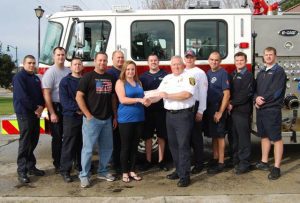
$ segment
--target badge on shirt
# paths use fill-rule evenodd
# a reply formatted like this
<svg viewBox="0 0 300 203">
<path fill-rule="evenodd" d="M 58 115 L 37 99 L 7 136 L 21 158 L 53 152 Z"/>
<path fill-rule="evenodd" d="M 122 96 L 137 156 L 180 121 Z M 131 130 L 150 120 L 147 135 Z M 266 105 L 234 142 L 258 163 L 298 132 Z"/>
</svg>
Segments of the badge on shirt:
<svg viewBox="0 0 300 203">
<path fill-rule="evenodd" d="M 194 77 L 190 77 L 189 79 L 189 83 L 193 86 L 196 84 L 195 79 Z"/>
</svg>

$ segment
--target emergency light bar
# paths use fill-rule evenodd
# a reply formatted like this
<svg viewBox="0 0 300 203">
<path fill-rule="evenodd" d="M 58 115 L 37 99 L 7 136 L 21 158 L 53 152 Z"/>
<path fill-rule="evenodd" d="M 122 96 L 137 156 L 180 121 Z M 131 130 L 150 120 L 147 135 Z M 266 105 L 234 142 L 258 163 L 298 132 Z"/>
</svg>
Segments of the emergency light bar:
<svg viewBox="0 0 300 203">
<path fill-rule="evenodd" d="M 129 5 L 113 5 L 112 8 L 113 11 L 116 12 L 128 12 L 132 10 L 131 6 Z"/>
</svg>

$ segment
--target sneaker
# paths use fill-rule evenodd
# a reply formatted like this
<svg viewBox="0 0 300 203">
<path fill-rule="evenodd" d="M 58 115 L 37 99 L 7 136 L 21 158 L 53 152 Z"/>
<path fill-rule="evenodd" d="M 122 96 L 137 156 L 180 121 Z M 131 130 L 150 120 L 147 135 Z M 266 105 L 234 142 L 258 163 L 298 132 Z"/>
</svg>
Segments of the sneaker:
<svg viewBox="0 0 300 203">
<path fill-rule="evenodd" d="M 147 161 L 145 161 L 145 162 L 140 168 L 141 171 L 146 171 L 152 168 L 153 166 L 153 164 L 151 162 Z"/>
<path fill-rule="evenodd" d="M 184 178 L 179 180 L 177 184 L 178 187 L 186 187 L 190 185 L 190 178 L 188 177 L 189 178 Z"/>
<path fill-rule="evenodd" d="M 250 171 L 249 168 L 244 168 L 236 167 L 234 168 L 234 172 L 236 175 L 240 175 L 246 173 Z"/>
<path fill-rule="evenodd" d="M 210 168 L 216 166 L 218 163 L 218 159 L 210 159 L 207 163 L 207 167 Z"/>
<path fill-rule="evenodd" d="M 256 163 L 255 167 L 256 169 L 265 171 L 269 171 L 270 168 L 269 165 L 270 164 L 260 161 Z"/>
<path fill-rule="evenodd" d="M 180 178 L 179 177 L 177 173 L 178 172 L 172 172 L 172 173 L 167 175 L 166 178 L 171 180 L 175 180 Z"/>
<path fill-rule="evenodd" d="M 278 179 L 281 175 L 280 168 L 274 167 L 272 167 L 271 171 L 268 176 L 269 181 L 270 180 L 274 180 Z"/>
<path fill-rule="evenodd" d="M 106 174 L 99 174 L 97 178 L 103 180 L 107 180 L 105 181 L 112 182 L 116 180 L 116 179 L 112 174 L 108 173 Z"/>
<path fill-rule="evenodd" d="M 165 162 L 163 161 L 162 161 L 158 163 L 158 168 L 159 166 L 160 170 L 166 171 L 170 170 L 169 169 Z"/>
<path fill-rule="evenodd" d="M 203 166 L 194 166 L 192 170 L 191 171 L 192 174 L 196 174 L 200 173 L 203 169 Z"/>
<path fill-rule="evenodd" d="M 82 177 L 81 179 L 80 177 L 80 182 L 82 183 L 80 183 L 82 188 L 86 188 L 90 186 L 90 182 L 88 177 Z"/>
<path fill-rule="evenodd" d="M 208 169 L 207 168 L 207 173 L 210 174 L 217 174 L 223 172 L 225 168 L 225 164 L 223 163 L 218 163 L 218 164 Z"/>
</svg>

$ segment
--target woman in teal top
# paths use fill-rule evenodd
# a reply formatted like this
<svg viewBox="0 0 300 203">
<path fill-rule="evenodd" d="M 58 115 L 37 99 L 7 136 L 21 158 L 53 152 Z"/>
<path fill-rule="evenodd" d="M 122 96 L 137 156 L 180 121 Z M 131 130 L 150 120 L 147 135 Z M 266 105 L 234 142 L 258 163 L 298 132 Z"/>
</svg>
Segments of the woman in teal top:
<svg viewBox="0 0 300 203">
<path fill-rule="evenodd" d="M 141 136 L 143 132 L 144 116 L 144 109 L 143 105 L 148 106 L 152 103 L 148 99 L 144 99 L 144 92 L 141 83 L 138 78 L 137 74 L 136 65 L 133 61 L 126 61 L 123 66 L 120 75 L 120 79 L 116 83 L 115 89 L 120 103 L 118 109 L 118 119 L 121 141 L 121 152 L 120 157 L 122 172 L 122 181 L 128 183 L 132 179 L 138 181 L 140 181 L 142 178 L 135 173 L 135 164 L 138 144 Z"/>
</svg>

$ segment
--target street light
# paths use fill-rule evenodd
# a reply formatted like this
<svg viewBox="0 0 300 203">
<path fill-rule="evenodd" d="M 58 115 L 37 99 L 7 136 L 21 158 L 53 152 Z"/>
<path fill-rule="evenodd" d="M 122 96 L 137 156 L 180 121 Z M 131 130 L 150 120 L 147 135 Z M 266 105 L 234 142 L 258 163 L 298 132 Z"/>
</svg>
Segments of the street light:
<svg viewBox="0 0 300 203">
<path fill-rule="evenodd" d="M 15 56 L 16 54 L 15 63 L 17 68 L 19 71 L 18 57 L 18 47 L 17 46 L 7 45 L 7 50 L 5 51 L 10 52 L 10 48 L 15 49 Z"/>
<path fill-rule="evenodd" d="M 38 19 L 38 59 L 37 61 L 39 65 L 40 53 L 40 19 L 43 17 L 44 11 L 41 7 L 42 6 L 38 6 L 38 8 L 34 9 L 35 11 L 36 16 Z"/>
</svg>

